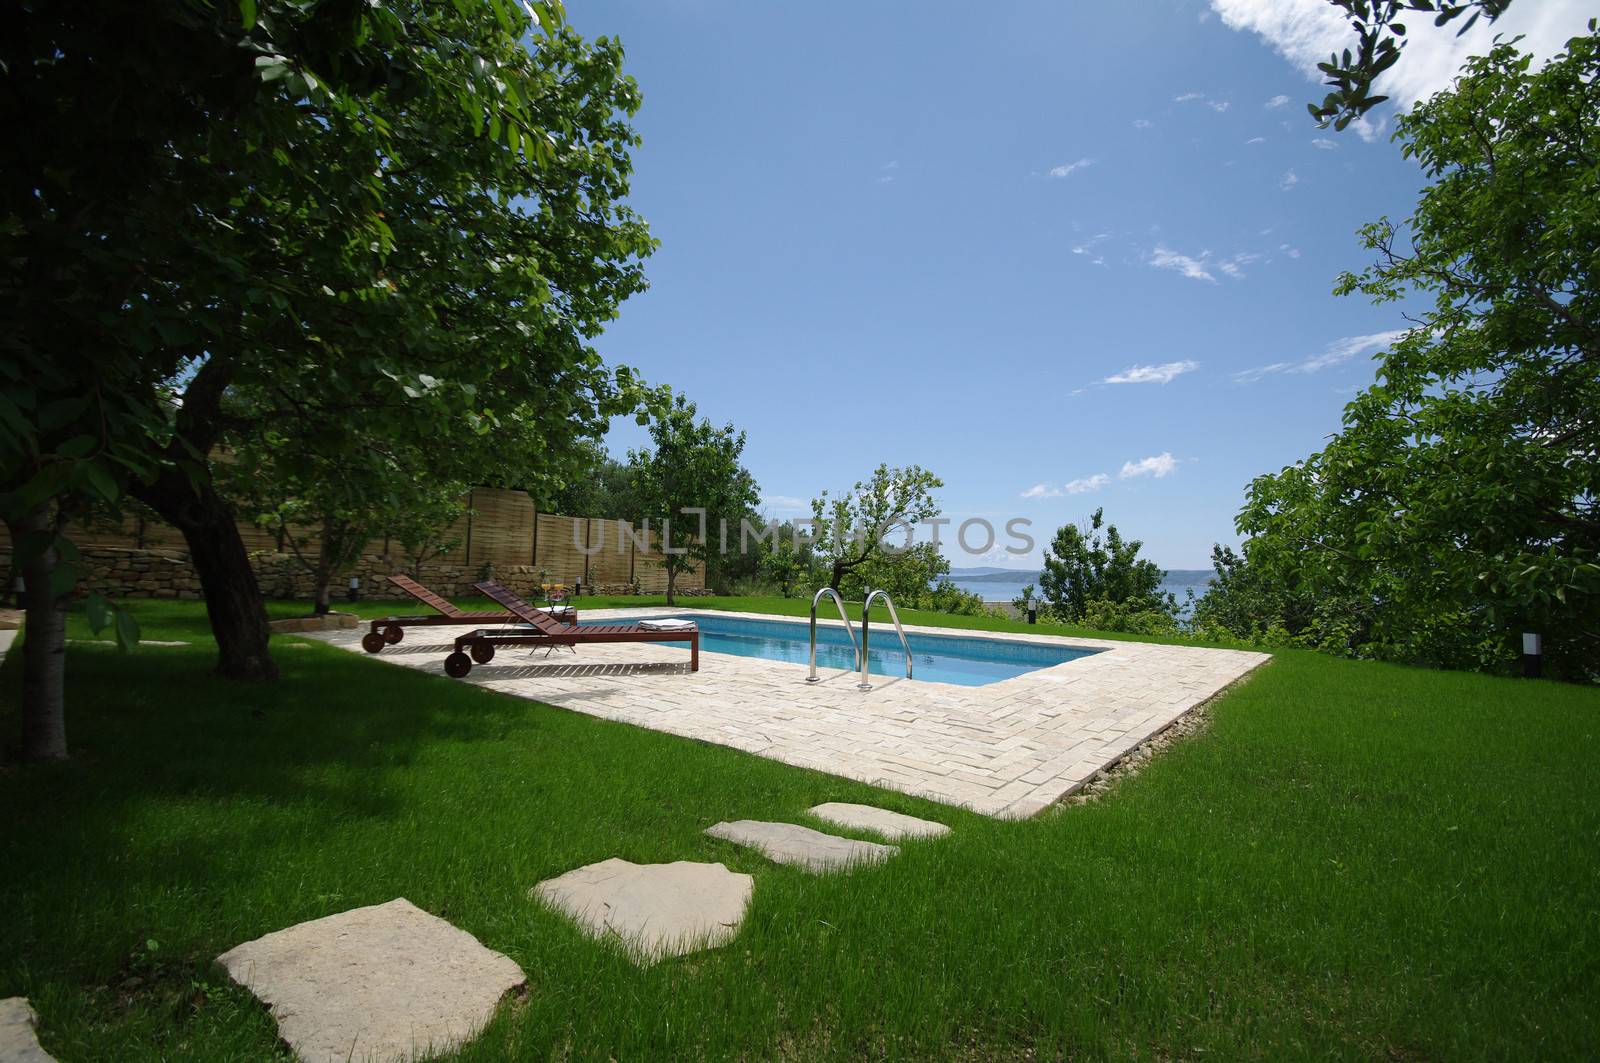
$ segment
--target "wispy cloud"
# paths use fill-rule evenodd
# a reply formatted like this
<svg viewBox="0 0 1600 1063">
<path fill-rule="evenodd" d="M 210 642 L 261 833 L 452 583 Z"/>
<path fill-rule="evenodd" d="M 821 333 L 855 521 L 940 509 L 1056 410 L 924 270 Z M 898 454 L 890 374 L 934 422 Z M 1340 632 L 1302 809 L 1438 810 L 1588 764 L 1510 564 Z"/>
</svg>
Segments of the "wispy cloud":
<svg viewBox="0 0 1600 1063">
<path fill-rule="evenodd" d="M 1049 177 L 1058 179 L 1068 177 L 1075 172 L 1093 165 L 1095 160 L 1088 158 L 1083 158 L 1074 162 L 1056 166 L 1049 171 Z"/>
<path fill-rule="evenodd" d="M 1112 234 L 1105 231 L 1075 245 L 1071 249 L 1072 254 L 1089 257 L 1092 264 L 1098 266 L 1105 266 L 1104 257 L 1094 250 L 1096 245 L 1110 238 Z"/>
<path fill-rule="evenodd" d="M 1229 101 L 1219 100 L 1200 92 L 1188 92 L 1174 97 L 1173 102 L 1179 104 L 1191 102 L 1201 102 L 1218 113 L 1225 113 L 1232 105 Z"/>
<path fill-rule="evenodd" d="M 1268 376 L 1282 373 L 1311 374 L 1346 363 L 1359 355 L 1389 346 L 1405 335 L 1407 330 L 1397 329 L 1377 333 L 1340 338 L 1332 342 L 1322 351 L 1296 362 L 1278 362 L 1233 373 L 1234 382 L 1241 384 L 1254 383 Z"/>
<path fill-rule="evenodd" d="M 1246 145 L 1254 145 L 1266 142 L 1266 138 L 1261 136 L 1256 136 L 1246 141 Z"/>
<path fill-rule="evenodd" d="M 1292 189 L 1299 183 L 1299 179 L 1294 169 L 1291 168 L 1285 172 L 1280 181 L 1280 188 L 1286 191 Z"/>
<path fill-rule="evenodd" d="M 1231 278 L 1238 279 L 1246 276 L 1242 267 L 1262 260 L 1265 256 L 1255 253 L 1240 253 L 1226 259 L 1220 260 L 1216 263 L 1218 269 Z"/>
<path fill-rule="evenodd" d="M 1075 495 L 1094 492 L 1099 490 L 1111 482 L 1111 477 L 1104 473 L 1097 473 L 1090 476 L 1072 480 L 1058 487 L 1043 483 L 1036 484 L 1021 493 L 1021 497 L 1027 499 L 1057 498 L 1066 495 Z"/>
<path fill-rule="evenodd" d="M 1582 33 L 1594 10 L 1593 0 L 1540 0 L 1509 5 L 1505 14 L 1493 22 L 1483 18 L 1459 37 L 1452 28 L 1407 37 L 1404 59 L 1378 78 L 1375 91 L 1390 97 L 1402 109 L 1448 86 L 1468 56 L 1487 54 L 1497 34 L 1509 39 L 1523 34 L 1519 49 L 1543 60 L 1563 49 L 1568 38 Z M 1231 30 L 1255 32 L 1315 83 L 1323 79 L 1315 64 L 1358 43 L 1354 29 L 1335 6 L 1323 0 L 1211 0 L 1211 6 Z M 1376 139 L 1388 120 L 1375 117 L 1352 127 L 1366 140 Z M 1267 106 L 1282 106 L 1289 98 L 1277 95 Z M 1320 86 L 1304 95 L 1319 98 L 1324 90 Z"/>
<path fill-rule="evenodd" d="M 1149 264 L 1156 268 L 1175 270 L 1190 278 L 1215 283 L 1215 278 L 1204 266 L 1205 253 L 1198 259 L 1173 251 L 1159 244 L 1149 258 Z"/>
<path fill-rule="evenodd" d="M 1311 142 L 1314 147 L 1323 150 L 1335 150 L 1338 146 L 1337 142 L 1327 138 L 1321 137 L 1314 138 Z"/>
<path fill-rule="evenodd" d="M 1141 118 L 1139 119 L 1135 119 L 1132 124 L 1135 129 L 1144 130 L 1152 127 L 1154 123 L 1146 119 Z"/>
<path fill-rule="evenodd" d="M 1301 258 L 1301 251 L 1287 243 L 1284 243 L 1279 245 L 1279 249 L 1290 258 L 1295 259 Z"/>
<path fill-rule="evenodd" d="M 1158 479 L 1167 477 L 1176 471 L 1177 461 L 1169 451 L 1158 455 L 1144 458 L 1136 462 L 1131 461 L 1124 464 L 1119 475 L 1123 479 L 1150 477 Z"/>
<path fill-rule="evenodd" d="M 1110 384 L 1136 384 L 1145 383 L 1166 384 L 1178 376 L 1199 369 L 1199 363 L 1192 360 L 1181 360 L 1155 365 L 1135 365 L 1120 373 L 1105 378 L 1101 383 Z"/>
<path fill-rule="evenodd" d="M 806 511 L 810 509 L 810 500 L 798 497 L 778 494 L 765 494 L 760 497 L 763 505 L 778 512 L 799 511 Z"/>
</svg>

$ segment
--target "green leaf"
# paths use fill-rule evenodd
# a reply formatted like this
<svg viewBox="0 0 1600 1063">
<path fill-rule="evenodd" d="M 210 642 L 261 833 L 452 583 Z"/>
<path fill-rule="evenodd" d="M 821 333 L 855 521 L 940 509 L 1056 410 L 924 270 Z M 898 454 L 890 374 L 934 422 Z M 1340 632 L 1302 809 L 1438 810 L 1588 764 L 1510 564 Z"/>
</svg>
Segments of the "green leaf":
<svg viewBox="0 0 1600 1063">
<path fill-rule="evenodd" d="M 239 0 L 240 13 L 244 29 L 248 31 L 254 28 L 257 20 L 257 7 L 256 0 Z"/>
<path fill-rule="evenodd" d="M 116 637 L 119 648 L 125 651 L 131 651 L 136 648 L 140 638 L 140 629 L 136 620 L 130 612 L 123 608 L 119 607 L 114 610 Z"/>
<path fill-rule="evenodd" d="M 67 594 L 76 586 L 79 574 L 76 566 L 70 562 L 57 562 L 51 572 L 50 581 L 50 589 L 52 597 L 59 598 Z"/>
<path fill-rule="evenodd" d="M 85 612 L 93 633 L 98 634 L 113 622 L 113 610 L 111 606 L 103 596 L 96 592 L 92 592 L 85 598 Z"/>
</svg>

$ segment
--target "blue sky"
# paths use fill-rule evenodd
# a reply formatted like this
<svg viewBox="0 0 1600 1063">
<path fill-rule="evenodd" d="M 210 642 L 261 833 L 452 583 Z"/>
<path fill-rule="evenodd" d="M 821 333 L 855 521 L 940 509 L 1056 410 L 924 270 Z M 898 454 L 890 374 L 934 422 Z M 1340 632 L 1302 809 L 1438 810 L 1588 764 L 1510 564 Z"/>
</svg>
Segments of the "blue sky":
<svg viewBox="0 0 1600 1063">
<path fill-rule="evenodd" d="M 1372 378 L 1371 355 L 1403 321 L 1398 309 L 1330 295 L 1334 276 L 1364 264 L 1353 231 L 1379 215 L 1406 216 L 1423 181 L 1388 138 L 1387 118 L 1338 134 L 1316 130 L 1304 105 L 1321 94 L 1307 67 L 1348 32 L 1319 0 L 1142 0 L 1137 5 L 1046 2 L 782 4 L 729 0 L 569 0 L 569 17 L 583 34 L 620 37 L 644 96 L 632 200 L 663 246 L 646 266 L 652 289 L 628 302 L 597 345 L 604 354 L 688 395 L 706 416 L 748 431 L 747 463 L 779 518 L 822 489 L 844 489 L 880 462 L 921 464 L 941 476 L 947 517 L 1030 518 L 1041 547 L 1053 529 L 1098 507 L 1167 568 L 1205 568 L 1213 542 L 1229 542 L 1246 483 L 1318 449 L 1353 392 Z M 1427 40 L 1419 25 L 1392 88 L 1400 99 L 1433 90 L 1487 34 Z M 1547 54 L 1587 17 L 1568 0 L 1521 0 L 1500 24 Z M 619 455 L 644 440 L 641 429 L 619 422 L 606 442 Z M 1031 557 L 951 555 L 956 565 L 1035 565 Z"/>
</svg>

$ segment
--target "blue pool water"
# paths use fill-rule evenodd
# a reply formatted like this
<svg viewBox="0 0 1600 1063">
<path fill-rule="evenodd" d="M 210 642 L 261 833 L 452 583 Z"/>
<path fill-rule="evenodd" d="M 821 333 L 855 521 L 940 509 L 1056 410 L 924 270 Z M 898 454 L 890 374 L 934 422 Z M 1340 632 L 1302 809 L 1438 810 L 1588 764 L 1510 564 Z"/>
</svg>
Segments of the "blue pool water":
<svg viewBox="0 0 1600 1063">
<path fill-rule="evenodd" d="M 966 686 L 981 686 L 1089 655 L 1100 651 L 994 639 L 908 633 L 907 638 L 913 655 L 914 679 Z M 809 651 L 809 631 L 807 623 L 697 615 L 688 617 L 699 625 L 701 651 L 807 664 Z M 874 623 L 869 642 L 869 673 L 904 677 L 906 659 L 892 625 Z M 841 627 L 818 624 L 817 659 L 819 674 L 855 668 L 855 656 L 850 638 Z"/>
</svg>

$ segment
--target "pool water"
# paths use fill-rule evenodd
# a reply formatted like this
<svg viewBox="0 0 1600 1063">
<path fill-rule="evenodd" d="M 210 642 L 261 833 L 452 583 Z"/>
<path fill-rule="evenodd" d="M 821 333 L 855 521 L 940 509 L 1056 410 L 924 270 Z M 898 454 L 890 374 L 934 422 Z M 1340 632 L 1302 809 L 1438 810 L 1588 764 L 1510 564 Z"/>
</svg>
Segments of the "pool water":
<svg viewBox="0 0 1600 1063">
<path fill-rule="evenodd" d="M 914 680 L 969 686 L 982 686 L 1094 654 L 1100 650 L 983 638 L 907 633 L 914 664 Z M 807 623 L 760 620 L 699 614 L 673 618 L 693 620 L 699 627 L 701 651 L 803 664 L 809 660 L 809 629 Z M 879 675 L 905 677 L 905 656 L 892 624 L 873 625 L 869 642 L 868 672 Z M 817 664 L 819 673 L 855 669 L 855 652 L 849 636 L 841 626 L 818 624 Z M 584 623 L 615 623 L 601 620 Z"/>
</svg>

